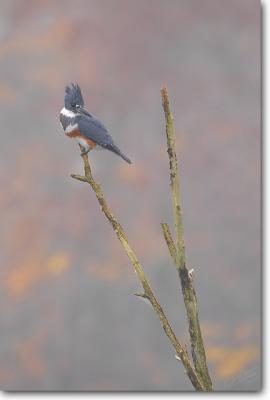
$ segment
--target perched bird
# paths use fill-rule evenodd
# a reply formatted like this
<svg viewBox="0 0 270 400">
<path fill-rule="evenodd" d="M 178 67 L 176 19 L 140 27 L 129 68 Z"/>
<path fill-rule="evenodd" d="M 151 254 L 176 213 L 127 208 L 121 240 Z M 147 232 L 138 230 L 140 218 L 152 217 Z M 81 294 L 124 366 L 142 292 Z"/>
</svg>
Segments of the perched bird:
<svg viewBox="0 0 270 400">
<path fill-rule="evenodd" d="M 123 158 L 126 162 L 131 164 L 130 159 L 122 153 L 120 149 L 115 145 L 112 138 L 103 124 L 94 116 L 89 113 L 84 107 L 84 102 L 79 84 L 72 84 L 66 87 L 65 91 L 64 106 L 60 113 L 60 121 L 66 135 L 71 138 L 75 138 L 83 148 L 82 155 L 86 154 L 91 150 L 97 148 L 103 148 L 111 151 Z"/>
</svg>

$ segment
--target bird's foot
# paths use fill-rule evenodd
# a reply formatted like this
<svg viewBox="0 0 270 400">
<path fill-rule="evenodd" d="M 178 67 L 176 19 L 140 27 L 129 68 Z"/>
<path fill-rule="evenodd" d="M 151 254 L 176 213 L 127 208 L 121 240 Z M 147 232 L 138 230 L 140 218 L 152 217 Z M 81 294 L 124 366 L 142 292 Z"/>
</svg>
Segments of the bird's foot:
<svg viewBox="0 0 270 400">
<path fill-rule="evenodd" d="M 90 150 L 91 149 L 83 149 L 81 152 L 81 156 L 87 155 Z"/>
</svg>

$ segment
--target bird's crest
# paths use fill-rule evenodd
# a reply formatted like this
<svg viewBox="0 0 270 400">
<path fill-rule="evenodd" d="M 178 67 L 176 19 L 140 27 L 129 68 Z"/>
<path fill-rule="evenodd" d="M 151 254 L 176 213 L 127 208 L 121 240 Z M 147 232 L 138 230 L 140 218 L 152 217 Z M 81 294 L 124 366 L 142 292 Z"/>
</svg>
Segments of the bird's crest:
<svg viewBox="0 0 270 400">
<path fill-rule="evenodd" d="M 84 105 L 84 101 L 82 95 L 81 90 L 78 84 L 76 83 L 71 83 L 71 85 L 70 86 L 66 86 L 65 91 L 65 102 L 73 107 L 74 107 L 77 105 L 81 106 L 82 108 Z"/>
</svg>

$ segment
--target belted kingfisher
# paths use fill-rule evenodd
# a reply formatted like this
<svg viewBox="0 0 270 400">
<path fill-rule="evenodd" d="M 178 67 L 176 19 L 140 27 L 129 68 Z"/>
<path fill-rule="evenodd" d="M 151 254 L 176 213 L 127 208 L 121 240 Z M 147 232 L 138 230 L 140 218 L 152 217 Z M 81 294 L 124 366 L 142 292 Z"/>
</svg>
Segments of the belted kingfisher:
<svg viewBox="0 0 270 400">
<path fill-rule="evenodd" d="M 130 159 L 124 155 L 114 143 L 112 138 L 103 124 L 94 116 L 89 113 L 84 107 L 84 102 L 79 84 L 72 84 L 66 87 L 65 91 L 64 106 L 60 113 L 60 121 L 66 135 L 77 140 L 79 144 L 83 147 L 82 155 L 87 154 L 92 149 L 99 147 L 109 150 L 120 156 L 127 162 L 131 164 Z"/>
</svg>

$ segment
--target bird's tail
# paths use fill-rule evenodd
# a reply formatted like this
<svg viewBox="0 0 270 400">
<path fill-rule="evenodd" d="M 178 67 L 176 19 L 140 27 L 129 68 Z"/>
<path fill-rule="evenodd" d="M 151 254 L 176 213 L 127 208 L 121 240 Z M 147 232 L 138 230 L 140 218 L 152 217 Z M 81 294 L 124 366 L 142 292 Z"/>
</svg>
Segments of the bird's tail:
<svg viewBox="0 0 270 400">
<path fill-rule="evenodd" d="M 109 144 L 111 145 L 107 145 L 106 148 L 111 151 L 123 158 L 127 163 L 132 164 L 131 160 L 121 152 L 121 150 L 114 144 Z"/>
</svg>

